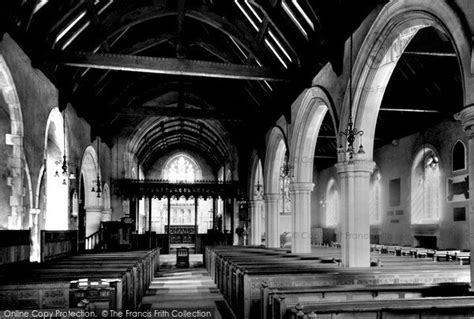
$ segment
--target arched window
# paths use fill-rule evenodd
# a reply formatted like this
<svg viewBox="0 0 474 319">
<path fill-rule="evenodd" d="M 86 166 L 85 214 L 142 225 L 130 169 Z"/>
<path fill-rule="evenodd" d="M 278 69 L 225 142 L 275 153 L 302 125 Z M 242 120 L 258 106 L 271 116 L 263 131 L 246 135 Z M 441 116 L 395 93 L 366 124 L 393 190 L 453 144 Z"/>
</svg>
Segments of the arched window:
<svg viewBox="0 0 474 319">
<path fill-rule="evenodd" d="M 438 156 L 435 153 L 432 149 L 425 148 L 416 156 L 412 172 L 411 217 L 412 224 L 422 224 L 437 223 L 440 218 L 440 206 L 441 196 L 440 192 L 441 180 Z"/>
<path fill-rule="evenodd" d="M 457 171 L 466 169 L 466 151 L 464 143 L 462 141 L 458 140 L 455 144 L 453 148 L 452 157 L 452 169 L 453 171 Z"/>
<path fill-rule="evenodd" d="M 192 183 L 197 179 L 201 178 L 201 171 L 199 167 L 195 161 L 190 157 L 184 154 L 177 154 L 168 160 L 164 170 L 164 177 L 171 182 L 185 182 Z"/>
<path fill-rule="evenodd" d="M 339 196 L 334 179 L 331 179 L 328 184 L 326 196 L 326 218 L 325 223 L 326 227 L 334 227 L 338 226 L 339 220 Z"/>
<path fill-rule="evenodd" d="M 381 215 L 382 210 L 381 201 L 381 176 L 380 172 L 377 168 L 372 175 L 371 179 L 370 192 L 369 204 L 370 220 L 370 225 L 379 225 L 381 222 Z"/>
</svg>

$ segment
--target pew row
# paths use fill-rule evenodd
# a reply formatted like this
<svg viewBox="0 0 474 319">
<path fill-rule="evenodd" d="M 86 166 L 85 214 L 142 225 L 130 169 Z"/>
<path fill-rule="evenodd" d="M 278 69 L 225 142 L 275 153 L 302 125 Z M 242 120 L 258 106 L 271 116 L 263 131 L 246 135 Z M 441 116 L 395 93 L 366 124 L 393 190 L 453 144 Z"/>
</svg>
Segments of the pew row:
<svg viewBox="0 0 474 319">
<path fill-rule="evenodd" d="M 393 300 L 415 298 L 449 296 L 460 296 L 469 294 L 469 284 L 434 284 L 418 285 L 414 284 L 402 285 L 356 285 L 329 287 L 293 287 L 275 288 L 269 287 L 264 284 L 262 288 L 262 309 L 261 318 L 280 318 L 282 314 L 286 314 L 290 308 L 294 308 L 298 305 L 312 304 L 328 302 L 354 301 L 377 300 Z"/>
<path fill-rule="evenodd" d="M 283 313 L 279 314 L 276 318 L 287 319 L 301 319 L 305 318 L 309 319 L 356 318 L 373 319 L 398 318 L 471 318 L 474 314 L 474 297 L 470 296 L 461 296 L 459 297 L 436 297 L 416 298 L 393 300 L 373 300 L 355 301 L 327 302 L 304 306 L 299 305 Z"/>
<path fill-rule="evenodd" d="M 159 267 L 159 248 L 155 250 L 114 253 L 108 253 L 88 254 L 72 256 L 49 263 L 39 264 L 32 264 L 25 267 L 7 271 L 0 274 L 0 309 L 63 309 L 80 307 L 85 299 L 88 303 L 89 309 L 99 308 L 103 310 L 113 310 L 120 311 L 128 309 L 137 309 L 141 300 Z M 56 305 L 51 302 L 43 302 L 50 296 L 52 301 L 56 295 L 58 301 Z"/>
<path fill-rule="evenodd" d="M 470 279 L 469 269 L 452 263 L 434 263 L 430 260 L 420 260 L 390 255 L 384 255 L 390 258 L 402 258 L 401 266 L 408 261 L 412 261 L 411 265 L 402 267 L 395 263 L 393 267 L 373 268 L 341 268 L 336 261 L 339 257 L 336 250 L 323 251 L 317 256 L 313 256 L 290 254 L 285 251 L 265 249 L 257 247 L 207 247 L 206 252 L 205 263 L 209 273 L 235 313 L 238 318 L 259 318 L 261 314 L 261 285 L 265 282 L 272 287 L 308 287 L 350 285 L 438 284 L 447 282 L 460 283 L 469 283 Z"/>
</svg>

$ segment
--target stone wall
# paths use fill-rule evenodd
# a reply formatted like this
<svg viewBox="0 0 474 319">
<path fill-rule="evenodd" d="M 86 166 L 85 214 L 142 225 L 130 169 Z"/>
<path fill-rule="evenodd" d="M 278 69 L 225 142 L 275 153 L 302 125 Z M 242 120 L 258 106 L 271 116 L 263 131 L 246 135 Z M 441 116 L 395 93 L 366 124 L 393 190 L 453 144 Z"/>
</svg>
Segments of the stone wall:
<svg viewBox="0 0 474 319">
<path fill-rule="evenodd" d="M 380 240 L 382 244 L 416 245 L 414 238 L 415 232 L 435 233 L 437 240 L 437 247 L 442 248 L 448 248 L 469 249 L 468 201 L 457 195 L 454 201 L 447 201 L 447 180 L 453 177 L 463 178 L 468 173 L 467 169 L 453 172 L 452 167 L 452 151 L 455 144 L 459 139 L 467 145 L 467 140 L 459 122 L 452 120 L 446 120 L 432 127 L 422 134 L 418 133 L 402 138 L 375 150 L 374 159 L 381 173 L 382 198 L 382 222 L 380 226 Z M 417 153 L 425 145 L 431 145 L 438 152 L 441 175 L 440 189 L 441 193 L 441 216 L 438 229 L 433 232 L 425 226 L 420 226 L 416 231 L 411 225 L 411 175 L 413 162 Z M 312 227 L 323 227 L 325 209 L 319 202 L 326 191 L 327 185 L 331 178 L 337 178 L 334 168 L 329 168 L 319 172 L 319 177 L 315 180 L 316 188 L 312 197 Z M 396 206 L 390 206 L 389 199 L 389 182 L 395 179 L 400 179 L 400 204 Z M 454 221 L 454 208 L 466 209 L 466 220 Z"/>
</svg>

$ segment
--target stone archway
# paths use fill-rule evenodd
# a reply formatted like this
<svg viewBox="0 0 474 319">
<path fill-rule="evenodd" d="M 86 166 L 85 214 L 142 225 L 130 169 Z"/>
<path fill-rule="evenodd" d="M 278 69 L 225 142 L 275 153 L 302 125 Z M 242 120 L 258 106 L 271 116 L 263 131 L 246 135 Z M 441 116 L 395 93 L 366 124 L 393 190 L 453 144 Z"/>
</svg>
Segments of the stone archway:
<svg viewBox="0 0 474 319">
<path fill-rule="evenodd" d="M 7 210 L 6 216 L 2 216 L 0 223 L 0 228 L 13 229 L 22 229 L 23 199 L 23 174 L 24 160 L 23 140 L 24 132 L 22 112 L 20 103 L 13 78 L 4 57 L 0 54 L 0 103 L 4 103 L 5 107 L 9 115 L 10 129 L 5 136 L 5 144 L 12 147 L 8 147 L 8 160 L 3 161 L 6 163 L 5 174 L 7 177 L 6 186 L 10 190 L 4 194 L 9 193 L 6 203 L 10 203 L 9 208 L 5 207 L 1 208 Z"/>
<path fill-rule="evenodd" d="M 63 127 L 63 118 L 58 108 L 53 108 L 49 115 L 46 127 L 45 136 L 45 144 L 44 148 L 46 163 L 45 175 L 46 177 L 46 211 L 43 216 L 45 220 L 44 230 L 67 230 L 69 226 L 68 205 L 68 200 L 69 196 L 68 191 L 69 178 L 64 178 L 61 173 L 61 161 L 64 154 L 65 137 Z"/>
<path fill-rule="evenodd" d="M 84 198 L 85 220 L 85 237 L 89 236 L 99 230 L 100 223 L 102 219 L 103 203 L 101 198 L 96 193 L 91 191 L 93 187 L 96 187 L 95 183 L 98 176 L 101 177 L 97 154 L 95 150 L 92 146 L 88 146 L 84 152 L 81 163 L 81 173 L 84 183 Z"/>
<path fill-rule="evenodd" d="M 318 135 L 321 125 L 330 105 L 330 100 L 326 93 L 319 87 L 314 87 L 304 91 L 293 104 L 293 112 L 296 113 L 294 124 L 292 126 L 292 137 L 290 145 L 290 164 L 293 169 L 293 180 L 290 186 L 293 198 L 292 203 L 292 230 L 293 236 L 292 253 L 311 253 L 311 193 L 314 187 L 313 180 L 313 174 L 314 156 Z"/>
<path fill-rule="evenodd" d="M 352 73 L 354 92 L 352 99 L 347 92 L 351 92 L 350 82 L 347 86 L 341 115 L 340 130 L 345 129 L 348 125 L 351 108 L 355 127 L 363 131 L 363 135 L 355 143 L 364 145 L 365 153 L 356 154 L 350 161 L 345 153 L 339 154 L 337 167 L 341 190 L 342 265 L 350 267 L 368 267 L 370 263 L 370 236 L 369 195 L 370 179 L 374 166 L 372 162 L 375 132 L 378 115 L 385 90 L 399 59 L 410 42 L 420 30 L 430 27 L 436 28 L 450 38 L 458 57 L 463 81 L 464 103 L 472 103 L 474 94 L 470 88 L 473 83 L 470 77 L 470 46 L 468 34 L 464 29 L 461 19 L 446 1 L 402 0 L 384 5 L 367 34 L 357 55 Z M 352 100 L 352 108 L 349 104 Z"/>
<path fill-rule="evenodd" d="M 471 58 L 470 41 L 460 19 L 453 9 L 444 1 L 402 0 L 386 5 L 382 10 L 373 24 L 364 41 L 355 61 L 353 73 L 354 81 L 354 87 L 363 89 L 354 90 L 353 99 L 355 126 L 365 132 L 361 139 L 365 149 L 365 154 L 357 155 L 355 159 L 366 159 L 371 160 L 373 155 L 373 144 L 378 113 L 387 85 L 399 59 L 410 42 L 422 28 L 433 27 L 439 30 L 449 37 L 457 54 L 462 77 L 465 104 L 474 101 L 474 94 L 472 90 L 472 80 L 470 76 Z M 346 128 L 349 117 L 349 97 L 346 93 L 344 102 L 343 113 L 341 117 L 341 128 Z M 350 92 L 348 87 L 345 92 Z"/>
<path fill-rule="evenodd" d="M 264 186 L 265 194 L 264 194 L 266 218 L 265 222 L 266 246 L 271 248 L 280 247 L 280 240 L 279 236 L 280 228 L 280 222 L 281 200 L 282 198 L 280 186 L 280 176 L 281 168 L 284 162 L 285 154 L 287 151 L 287 147 L 286 138 L 282 130 L 275 126 L 270 132 L 267 144 L 264 165 L 264 171 L 263 175 L 264 179 Z"/>
</svg>

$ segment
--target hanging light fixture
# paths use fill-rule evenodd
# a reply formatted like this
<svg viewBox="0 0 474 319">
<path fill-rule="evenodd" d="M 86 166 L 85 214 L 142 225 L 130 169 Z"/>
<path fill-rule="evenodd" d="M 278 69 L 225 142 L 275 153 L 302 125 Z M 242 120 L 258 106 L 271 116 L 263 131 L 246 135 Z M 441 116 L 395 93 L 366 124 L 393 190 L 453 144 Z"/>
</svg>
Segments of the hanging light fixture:
<svg viewBox="0 0 474 319">
<path fill-rule="evenodd" d="M 353 103 L 352 98 L 352 70 L 353 66 L 352 60 L 353 42 L 353 38 L 351 33 L 350 40 L 350 63 L 349 86 L 349 112 L 350 110 L 349 118 L 349 122 L 347 127 L 344 131 L 340 131 L 339 134 L 342 138 L 343 135 L 346 139 L 346 149 L 341 144 L 338 148 L 338 153 L 345 153 L 348 157 L 351 162 L 356 152 L 354 148 L 354 143 L 357 136 L 362 136 L 364 132 L 362 130 L 358 130 L 354 125 L 352 115 L 352 107 Z M 358 150 L 357 154 L 365 154 L 363 147 L 362 143 L 361 143 Z"/>
<path fill-rule="evenodd" d="M 94 181 L 92 182 L 96 185 L 94 186 L 96 187 L 92 186 L 91 192 L 95 192 L 98 199 L 99 198 L 101 197 L 102 189 L 102 183 L 99 172 L 99 168 L 98 168 L 97 173 L 97 179 Z M 100 145 L 99 136 L 97 136 L 97 149 L 98 161 L 98 165 L 100 168 Z"/>
<path fill-rule="evenodd" d="M 262 194 L 263 190 L 263 186 L 260 181 L 260 176 L 261 172 L 259 168 L 259 166 L 257 166 L 257 184 L 255 186 L 255 192 L 258 197 L 260 197 Z"/>
</svg>

